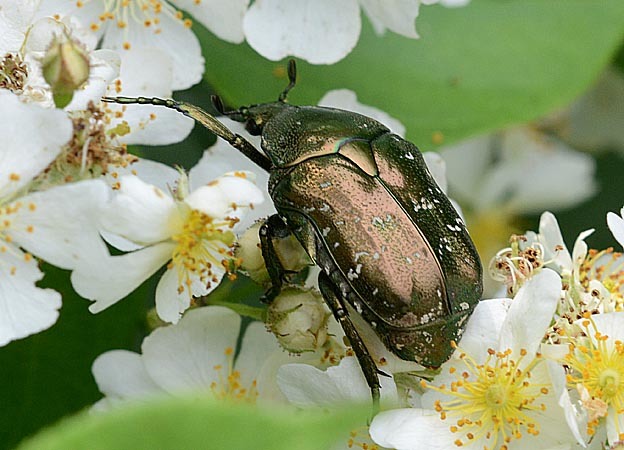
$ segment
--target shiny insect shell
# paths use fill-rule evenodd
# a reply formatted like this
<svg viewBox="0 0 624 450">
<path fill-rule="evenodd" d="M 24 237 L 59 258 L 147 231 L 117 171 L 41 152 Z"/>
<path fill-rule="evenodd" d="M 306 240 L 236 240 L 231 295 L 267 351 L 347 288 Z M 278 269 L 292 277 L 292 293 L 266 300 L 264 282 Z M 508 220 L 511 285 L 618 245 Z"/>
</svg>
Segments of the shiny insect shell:
<svg viewBox="0 0 624 450">
<path fill-rule="evenodd" d="M 219 97 L 213 98 L 215 107 L 230 118 L 245 123 L 250 134 L 261 135 L 262 154 L 246 140 L 230 131 L 214 117 L 191 105 L 170 100 L 153 99 L 105 98 L 120 103 L 149 103 L 173 108 L 199 121 L 270 173 L 269 192 L 278 212 L 261 227 L 262 251 L 273 285 L 264 298 L 270 302 L 280 291 L 285 273 L 273 248 L 273 240 L 293 233 L 320 269 L 319 287 L 328 305 L 343 328 L 359 360 L 375 401 L 379 398 L 379 371 L 349 317 L 347 303 L 351 305 L 374 329 L 387 348 L 402 359 L 417 362 L 429 368 L 439 367 L 452 353 L 451 341 L 459 341 L 467 320 L 482 294 L 482 270 L 479 257 L 459 215 L 431 176 L 421 154 L 415 145 L 392 133 L 383 124 L 363 115 L 333 108 L 289 105 L 285 97 L 295 83 L 295 67 L 292 61 L 289 67 L 290 83 L 276 102 L 242 107 L 234 111 L 225 111 Z"/>
</svg>

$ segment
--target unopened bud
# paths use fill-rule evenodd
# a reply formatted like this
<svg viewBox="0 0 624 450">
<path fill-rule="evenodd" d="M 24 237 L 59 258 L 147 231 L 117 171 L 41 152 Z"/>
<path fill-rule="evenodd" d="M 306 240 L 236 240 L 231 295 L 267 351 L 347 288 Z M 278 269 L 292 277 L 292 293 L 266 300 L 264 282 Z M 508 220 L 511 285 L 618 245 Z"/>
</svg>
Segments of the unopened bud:
<svg viewBox="0 0 624 450">
<path fill-rule="evenodd" d="M 238 240 L 238 246 L 236 250 L 236 257 L 242 259 L 242 264 L 241 268 L 246 271 L 255 282 L 264 285 L 269 284 L 270 280 L 262 253 L 259 232 L 262 223 L 256 223 L 247 230 Z M 311 264 L 311 262 L 304 249 L 292 234 L 286 238 L 273 240 L 275 251 L 284 268 L 284 269 L 294 272 L 299 272 Z"/>
<path fill-rule="evenodd" d="M 325 307 L 322 296 L 315 291 L 292 287 L 288 287 L 283 290 L 268 307 L 267 314 L 267 326 L 274 333 L 282 347 L 289 352 L 298 353 L 315 351 L 323 346 L 328 339 L 327 323 L 329 315 Z"/>
<path fill-rule="evenodd" d="M 44 78 L 51 87 L 55 104 L 58 108 L 62 108 L 69 104 L 73 97 L 74 91 L 82 87 L 84 83 L 88 80 L 90 70 L 89 59 L 86 50 L 78 43 L 65 36 L 61 37 L 55 37 L 47 51 L 42 61 L 42 69 Z"/>
</svg>

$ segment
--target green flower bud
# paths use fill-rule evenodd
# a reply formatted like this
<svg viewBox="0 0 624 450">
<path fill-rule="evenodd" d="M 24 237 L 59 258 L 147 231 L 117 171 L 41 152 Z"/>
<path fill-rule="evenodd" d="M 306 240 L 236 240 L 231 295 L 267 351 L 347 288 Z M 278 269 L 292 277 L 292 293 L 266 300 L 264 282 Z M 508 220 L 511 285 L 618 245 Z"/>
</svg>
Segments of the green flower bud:
<svg viewBox="0 0 624 450">
<path fill-rule="evenodd" d="M 327 323 L 329 315 L 321 295 L 316 291 L 293 287 L 288 287 L 283 290 L 268 307 L 267 314 L 267 326 L 275 335 L 283 348 L 292 353 L 312 352 L 322 347 L 328 339 Z"/>
<path fill-rule="evenodd" d="M 55 37 L 42 60 L 42 69 L 44 78 L 51 87 L 55 104 L 58 108 L 62 108 L 69 104 L 73 97 L 74 91 L 82 87 L 84 83 L 88 80 L 90 70 L 89 59 L 86 51 L 80 44 L 73 41 L 66 36 L 61 37 Z"/>
</svg>

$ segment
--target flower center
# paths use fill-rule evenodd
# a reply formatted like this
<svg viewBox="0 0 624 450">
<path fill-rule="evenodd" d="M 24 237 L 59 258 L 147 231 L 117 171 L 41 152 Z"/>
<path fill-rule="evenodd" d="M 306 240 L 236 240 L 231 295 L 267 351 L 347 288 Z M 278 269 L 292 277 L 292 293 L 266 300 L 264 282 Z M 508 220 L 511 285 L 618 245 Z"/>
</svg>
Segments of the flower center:
<svg viewBox="0 0 624 450">
<path fill-rule="evenodd" d="M 0 62 L 0 89 L 7 89 L 18 95 L 22 93 L 24 85 L 28 77 L 28 72 L 27 67 L 18 54 L 7 53 Z"/>
<path fill-rule="evenodd" d="M 584 404 L 597 401 L 613 408 L 615 425 L 620 440 L 624 440 L 624 430 L 621 430 L 617 415 L 624 412 L 624 344 L 620 341 L 613 341 L 607 336 L 600 333 L 596 328 L 595 324 L 591 318 L 586 318 L 582 323 L 585 333 L 589 338 L 570 344 L 570 353 L 565 357 L 565 362 L 571 370 L 566 379 L 571 386 L 580 386 L 586 390 L 589 398 Z M 593 415 L 588 422 L 588 434 L 593 435 L 601 417 L 607 416 L 608 412 L 598 415 Z"/>
<path fill-rule="evenodd" d="M 234 351 L 231 347 L 225 348 L 225 354 L 227 358 L 227 366 L 217 365 L 212 368 L 217 372 L 218 380 L 211 383 L 210 388 L 215 397 L 220 400 L 232 401 L 240 403 L 244 403 L 255 404 L 256 400 L 258 396 L 257 383 L 255 379 L 251 381 L 250 385 L 246 387 L 241 384 L 241 375 L 239 371 L 234 370 Z"/>
<path fill-rule="evenodd" d="M 601 251 L 590 249 L 585 259 L 579 268 L 579 281 L 583 287 L 588 288 L 591 280 L 599 280 L 611 295 L 612 308 L 617 311 L 624 310 L 624 262 L 622 253 L 614 252 L 612 247 Z"/>
<path fill-rule="evenodd" d="M 507 291 L 510 295 L 514 295 L 518 291 L 522 284 L 532 276 L 534 271 L 545 265 L 544 256 L 544 250 L 540 243 L 535 243 L 521 250 L 520 243 L 526 241 L 525 236 L 512 235 L 510 239 L 510 247 L 501 250 L 490 260 L 489 269 L 490 274 L 493 279 L 502 283 L 507 287 Z"/>
<path fill-rule="evenodd" d="M 548 394 L 548 388 L 544 385 L 531 382 L 531 370 L 542 360 L 539 354 L 525 366 L 520 366 L 527 353 L 524 349 L 517 360 L 513 359 L 511 349 L 501 353 L 488 348 L 488 356 L 484 364 L 477 364 L 475 360 L 460 350 L 460 359 L 467 369 L 460 372 L 456 366 L 451 366 L 448 372 L 456 378 L 449 386 L 433 386 L 423 382 L 423 386 L 444 394 L 448 397 L 448 401 L 435 401 L 435 408 L 442 420 L 448 420 L 450 424 L 449 429 L 458 436 L 454 443 L 459 447 L 481 439 L 485 441 L 484 449 L 507 449 L 507 444 L 514 439 L 520 439 L 524 433 L 536 436 L 539 432 L 539 426 L 531 416 L 532 412 L 545 410 L 545 405 L 537 400 L 542 396 Z"/>
<path fill-rule="evenodd" d="M 222 221 L 217 221 L 210 216 L 197 210 L 189 210 L 185 221 L 179 233 L 172 236 L 172 240 L 177 244 L 173 252 L 169 268 L 174 267 L 178 268 L 178 277 L 179 281 L 178 292 L 182 293 L 187 288 L 189 293 L 193 282 L 198 281 L 209 288 L 213 282 L 217 284 L 220 280 L 213 270 L 215 266 L 220 267 L 220 273 L 231 268 L 233 259 L 233 244 L 236 236 L 230 230 L 234 225 L 236 220 L 227 218 Z"/>
<path fill-rule="evenodd" d="M 128 28 L 132 22 L 151 30 L 155 34 L 160 34 L 163 30 L 160 26 L 163 15 L 169 16 L 178 20 L 186 27 L 191 27 L 192 23 L 191 19 L 184 19 L 182 12 L 177 10 L 167 2 L 159 0 L 103 0 L 104 8 L 97 21 L 92 22 L 90 26 L 92 31 L 97 31 L 108 22 L 114 22 L 118 29 L 122 29 L 125 37 L 129 35 Z M 122 48 L 127 50 L 130 49 L 130 44 L 126 38 Z M 79 7 L 84 6 L 84 2 L 80 0 L 76 3 Z"/>
</svg>

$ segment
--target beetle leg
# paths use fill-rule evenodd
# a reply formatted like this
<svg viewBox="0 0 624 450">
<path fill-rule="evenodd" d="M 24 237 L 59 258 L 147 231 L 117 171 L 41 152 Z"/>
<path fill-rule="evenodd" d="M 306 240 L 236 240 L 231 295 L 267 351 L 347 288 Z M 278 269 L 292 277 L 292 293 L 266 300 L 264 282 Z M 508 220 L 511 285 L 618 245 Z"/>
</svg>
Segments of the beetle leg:
<svg viewBox="0 0 624 450">
<path fill-rule="evenodd" d="M 262 253 L 271 282 L 271 286 L 261 298 L 261 302 L 270 303 L 280 294 L 285 275 L 289 272 L 283 266 L 275 250 L 273 240 L 286 238 L 292 233 L 279 215 L 276 214 L 269 217 L 261 227 L 259 233 Z"/>
<path fill-rule="evenodd" d="M 355 353 L 367 382 L 371 390 L 373 402 L 373 416 L 379 412 L 380 386 L 377 367 L 349 316 L 346 307 L 346 302 L 340 290 L 325 272 L 321 272 L 318 278 L 319 288 L 328 306 L 343 329 Z"/>
</svg>

